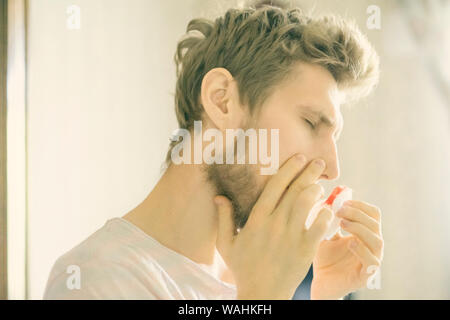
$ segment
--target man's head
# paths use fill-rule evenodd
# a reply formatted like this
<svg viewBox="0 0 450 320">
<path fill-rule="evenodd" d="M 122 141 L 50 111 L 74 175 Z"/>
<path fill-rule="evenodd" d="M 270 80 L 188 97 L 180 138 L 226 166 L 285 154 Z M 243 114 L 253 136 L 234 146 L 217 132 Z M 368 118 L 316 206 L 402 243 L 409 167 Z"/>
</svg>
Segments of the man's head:
<svg viewBox="0 0 450 320">
<path fill-rule="evenodd" d="M 367 95 L 378 81 L 378 57 L 368 41 L 353 24 L 335 17 L 312 18 L 303 14 L 297 9 L 287 10 L 268 6 L 257 9 L 232 9 L 214 21 L 194 19 L 187 25 L 188 36 L 179 42 L 175 57 L 178 78 L 175 97 L 176 113 L 180 128 L 192 130 L 195 120 L 202 120 L 205 128 L 215 128 L 223 132 L 227 129 L 245 128 L 279 129 L 279 159 L 281 164 L 295 153 L 302 153 L 310 159 L 321 158 L 327 163 L 322 179 L 336 179 L 339 175 L 339 167 L 336 142 L 343 125 L 340 104 Z M 204 166 L 207 176 L 219 194 L 227 196 L 234 205 L 236 227 L 243 227 L 268 178 L 258 174 L 259 164 L 214 164 Z M 166 160 L 170 164 L 170 149 Z"/>
</svg>

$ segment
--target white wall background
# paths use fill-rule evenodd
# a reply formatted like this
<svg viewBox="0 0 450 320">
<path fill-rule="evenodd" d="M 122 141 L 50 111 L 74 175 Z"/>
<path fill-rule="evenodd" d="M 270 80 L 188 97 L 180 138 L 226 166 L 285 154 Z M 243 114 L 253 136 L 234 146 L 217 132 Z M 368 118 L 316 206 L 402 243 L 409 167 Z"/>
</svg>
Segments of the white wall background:
<svg viewBox="0 0 450 320">
<path fill-rule="evenodd" d="M 450 299 L 450 106 L 435 80 L 425 56 L 426 48 L 415 40 L 406 13 L 408 9 L 405 1 L 336 1 L 328 0 L 319 2 L 309 1 L 299 1 L 307 8 L 315 7 L 317 12 L 331 12 L 354 18 L 375 46 L 380 56 L 382 72 L 379 86 L 373 95 L 365 102 L 344 110 L 345 127 L 339 145 L 341 165 L 341 177 L 338 182 L 354 187 L 354 198 L 376 204 L 382 209 L 383 219 L 382 229 L 385 242 L 385 255 L 380 275 L 381 287 L 378 291 L 366 289 L 358 291 L 355 297 L 361 299 Z M 449 33 L 441 30 L 448 30 L 450 6 L 439 8 L 435 20 L 427 21 L 427 12 L 421 4 L 436 5 L 437 1 L 406 1 L 418 6 L 416 14 L 425 22 L 434 23 L 440 17 L 441 28 L 440 37 L 433 38 L 435 47 L 448 59 Z M 366 28 L 367 6 L 377 4 L 381 10 L 381 30 L 370 30 Z M 449 77 L 450 73 L 448 62 L 441 71 Z"/>
<path fill-rule="evenodd" d="M 226 8 L 230 2 L 197 0 L 184 1 L 108 0 L 31 0 L 29 5 L 28 78 L 28 298 L 41 299 L 51 266 L 57 258 L 104 224 L 107 219 L 123 215 L 143 200 L 159 177 L 159 169 L 165 155 L 169 133 L 176 127 L 172 95 L 175 82 L 175 69 L 172 60 L 176 42 L 183 33 L 190 18 L 199 15 L 215 14 Z M 354 187 L 356 198 L 377 204 L 383 211 L 383 231 L 386 244 L 384 265 L 381 271 L 381 290 L 362 290 L 356 297 L 380 299 L 450 298 L 450 149 L 449 106 L 437 90 L 410 34 L 396 1 L 321 1 L 315 5 L 318 12 L 329 11 L 354 17 L 376 46 L 381 56 L 382 74 L 380 86 L 371 99 L 351 109 L 344 110 L 345 128 L 340 142 L 341 178 L 336 183 L 324 185 L 328 190 L 338 182 Z M 365 30 L 366 7 L 375 2 L 382 10 L 382 30 Z M 73 3 L 81 8 L 81 30 L 66 29 L 67 7 Z M 312 6 L 312 1 L 302 1 L 306 9 Z"/>
<path fill-rule="evenodd" d="M 104 224 L 107 219 L 123 215 L 143 200 L 159 177 L 159 168 L 165 156 L 169 135 L 176 126 L 173 104 L 175 69 L 172 59 L 177 40 L 184 33 L 191 10 L 191 1 L 101 0 L 89 1 L 39 0 L 29 2 L 28 94 L 29 214 L 28 254 L 29 298 L 40 299 L 52 265 L 56 258 L 75 245 Z M 81 29 L 69 30 L 66 26 L 68 5 L 78 5 L 81 10 Z"/>
</svg>

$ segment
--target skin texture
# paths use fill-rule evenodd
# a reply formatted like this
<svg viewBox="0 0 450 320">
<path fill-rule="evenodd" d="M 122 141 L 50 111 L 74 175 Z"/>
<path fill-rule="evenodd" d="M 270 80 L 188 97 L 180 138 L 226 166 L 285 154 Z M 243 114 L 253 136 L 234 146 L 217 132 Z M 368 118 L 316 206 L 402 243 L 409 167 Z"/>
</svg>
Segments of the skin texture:
<svg viewBox="0 0 450 320">
<path fill-rule="evenodd" d="M 244 128 L 250 126 L 254 128 L 279 129 L 279 157 L 281 166 L 277 174 L 270 176 L 259 175 L 260 165 L 224 165 L 210 168 L 205 165 L 173 165 L 169 167 L 155 187 L 143 202 L 124 217 L 164 245 L 198 263 L 212 264 L 216 246 L 230 269 L 223 271 L 222 280 L 237 283 L 239 299 L 290 299 L 298 285 L 303 279 L 312 261 L 314 261 L 314 276 L 311 292 L 312 299 L 338 299 L 352 291 L 365 286 L 368 275 L 365 271 L 369 265 L 381 265 L 383 246 L 380 223 L 380 209 L 362 201 L 354 201 L 351 207 L 341 210 L 342 217 L 350 221 L 349 225 L 342 227 L 352 235 L 345 237 L 339 234 L 330 241 L 319 241 L 331 219 L 331 213 L 325 209 L 319 214 L 313 232 L 309 233 L 301 229 L 312 205 L 323 195 L 323 190 L 317 183 L 321 180 L 336 180 L 339 176 L 339 164 L 336 142 L 343 125 L 340 104 L 344 97 L 330 73 L 320 66 L 298 63 L 288 80 L 278 85 L 260 108 L 258 113 L 251 116 L 246 105 L 240 105 L 236 81 L 226 69 L 218 68 L 210 70 L 203 79 L 200 98 L 205 111 L 203 117 L 204 129 L 215 128 L 225 133 L 225 129 Z M 321 111 L 334 125 L 319 124 L 319 118 L 313 111 Z M 248 222 L 236 236 L 236 215 Z M 319 170 L 314 170 L 313 159 L 322 159 L 325 165 Z M 306 157 L 302 166 L 294 160 L 300 154 Z M 279 174 L 287 170 L 291 173 L 280 181 Z M 227 184 L 226 190 L 218 188 L 225 177 Z M 357 240 L 357 248 L 349 247 L 351 240 Z M 224 196 L 216 197 L 219 189 Z M 264 192 L 270 185 L 272 192 Z M 292 163 L 297 163 L 296 169 L 292 169 Z"/>
<path fill-rule="evenodd" d="M 325 166 L 323 160 L 315 161 L 307 165 L 306 158 L 302 155 L 295 155 L 270 179 L 260 197 L 256 203 L 244 228 L 235 236 L 233 231 L 232 208 L 230 202 L 223 196 L 216 197 L 219 214 L 219 226 L 217 242 L 217 246 L 222 256 L 236 279 L 238 299 L 291 299 L 299 282 L 305 277 L 321 239 L 329 226 L 332 218 L 332 211 L 327 208 L 322 209 L 310 229 L 305 230 L 305 222 L 309 212 L 315 203 L 323 194 L 323 189 L 320 185 L 313 183 L 322 173 Z M 301 254 L 292 254 L 296 252 Z"/>
<path fill-rule="evenodd" d="M 216 119 L 211 127 L 234 128 L 238 127 L 273 130 L 279 128 L 279 155 L 280 163 L 284 162 L 295 153 L 300 152 L 307 156 L 308 160 L 315 158 L 320 158 L 326 161 L 327 166 L 326 170 L 319 179 L 326 179 L 335 180 L 339 175 L 339 167 L 337 155 L 336 138 L 343 126 L 342 117 L 339 110 L 339 104 L 342 97 L 337 88 L 336 83 L 330 73 L 320 66 L 299 64 L 294 70 L 293 74 L 283 83 L 276 88 L 273 93 L 260 108 L 259 112 L 251 117 L 242 110 L 249 110 L 246 106 L 241 107 L 236 111 L 223 105 L 219 109 L 220 104 L 212 100 L 218 98 L 224 92 L 214 86 L 222 77 L 232 79 L 231 75 L 224 69 L 217 70 L 206 75 L 204 82 L 204 88 L 215 88 L 216 94 L 210 98 L 203 96 L 205 110 L 211 120 Z M 213 165 L 207 166 L 208 176 L 220 194 L 227 196 L 232 201 L 235 217 L 235 224 L 240 227 L 242 221 L 246 221 L 269 176 L 260 175 L 260 165 Z M 323 124 L 319 125 L 319 118 L 313 111 L 320 111 L 337 124 L 333 127 L 328 127 Z M 231 90 L 229 106 L 236 103 L 236 96 L 231 96 Z M 228 120 L 222 116 L 228 116 L 231 123 L 227 122 L 224 127 L 221 121 Z M 308 121 L 317 125 L 314 131 Z M 232 82 L 230 85 L 232 90 L 236 83 Z M 233 118 L 231 113 L 238 113 Z M 223 110 L 228 112 L 217 113 Z"/>
</svg>

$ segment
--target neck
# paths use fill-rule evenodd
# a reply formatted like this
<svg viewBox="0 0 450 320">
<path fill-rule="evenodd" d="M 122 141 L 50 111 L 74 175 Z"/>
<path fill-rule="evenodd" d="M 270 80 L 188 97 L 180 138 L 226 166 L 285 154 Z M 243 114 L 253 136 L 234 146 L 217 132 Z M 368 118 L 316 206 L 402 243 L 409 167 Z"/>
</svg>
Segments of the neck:
<svg viewBox="0 0 450 320">
<path fill-rule="evenodd" d="M 215 247 L 217 232 L 217 218 L 213 198 L 215 194 L 213 188 L 206 180 L 205 174 L 198 165 L 171 165 L 163 175 L 155 187 L 144 201 L 137 207 L 123 217 L 134 224 L 162 244 L 167 247 L 187 257 L 193 261 L 202 264 L 211 265 L 214 260 Z"/>
</svg>

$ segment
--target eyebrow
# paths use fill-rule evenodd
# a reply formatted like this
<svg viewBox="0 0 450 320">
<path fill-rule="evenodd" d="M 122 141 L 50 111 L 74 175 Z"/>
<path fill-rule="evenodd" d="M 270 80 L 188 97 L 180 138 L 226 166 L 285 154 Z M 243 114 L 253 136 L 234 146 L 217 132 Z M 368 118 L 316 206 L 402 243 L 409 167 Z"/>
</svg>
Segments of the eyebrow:
<svg viewBox="0 0 450 320">
<path fill-rule="evenodd" d="M 319 125 L 324 125 L 330 128 L 338 127 L 337 126 L 336 120 L 332 120 L 323 113 L 323 112 L 315 110 L 312 106 L 306 105 L 299 105 L 300 108 L 306 109 L 309 111 L 308 112 L 312 113 L 317 117 L 319 118 Z M 335 132 L 336 139 L 339 139 L 343 129 L 343 118 L 340 122 L 340 124 L 339 129 Z"/>
</svg>

